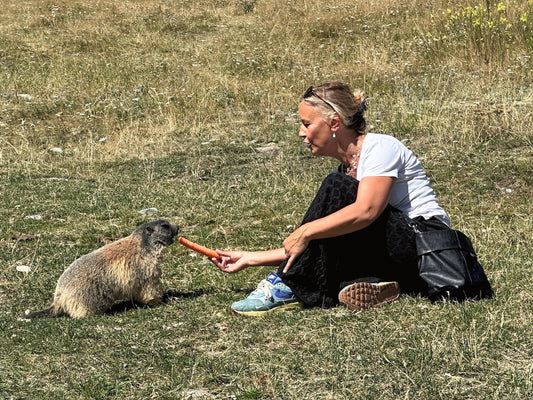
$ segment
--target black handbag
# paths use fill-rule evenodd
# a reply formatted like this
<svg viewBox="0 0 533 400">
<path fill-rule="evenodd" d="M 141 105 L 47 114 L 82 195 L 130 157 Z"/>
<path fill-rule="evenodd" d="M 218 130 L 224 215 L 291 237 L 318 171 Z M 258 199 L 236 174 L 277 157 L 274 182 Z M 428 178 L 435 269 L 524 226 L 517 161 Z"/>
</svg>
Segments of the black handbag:
<svg viewBox="0 0 533 400">
<path fill-rule="evenodd" d="M 483 269 L 478 260 L 470 239 L 460 231 L 450 229 L 434 230 L 423 232 L 416 230 L 416 240 L 419 274 L 427 286 L 427 295 L 431 301 L 451 300 L 462 301 L 469 299 L 476 300 L 493 297 L 493 292 L 491 286 Z"/>
</svg>

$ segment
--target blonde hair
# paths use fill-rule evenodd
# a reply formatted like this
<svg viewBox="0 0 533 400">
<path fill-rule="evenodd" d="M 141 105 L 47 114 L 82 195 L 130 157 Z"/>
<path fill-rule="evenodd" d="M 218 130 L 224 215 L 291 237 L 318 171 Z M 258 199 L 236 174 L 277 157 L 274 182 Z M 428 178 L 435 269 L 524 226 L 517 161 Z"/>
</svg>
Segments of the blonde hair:
<svg viewBox="0 0 533 400">
<path fill-rule="evenodd" d="M 363 114 L 367 107 L 368 99 L 361 90 L 352 91 L 348 85 L 340 82 L 327 82 L 320 85 L 310 87 L 299 101 L 305 101 L 318 109 L 325 120 L 331 120 L 336 113 L 340 118 L 345 126 L 355 131 L 359 134 L 364 133 L 366 126 L 366 122 Z"/>
</svg>

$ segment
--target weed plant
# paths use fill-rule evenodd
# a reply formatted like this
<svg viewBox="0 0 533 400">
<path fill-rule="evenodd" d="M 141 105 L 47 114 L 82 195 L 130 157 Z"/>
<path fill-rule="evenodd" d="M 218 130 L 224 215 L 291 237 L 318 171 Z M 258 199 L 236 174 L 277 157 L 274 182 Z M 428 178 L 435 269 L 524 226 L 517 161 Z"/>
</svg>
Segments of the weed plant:
<svg viewBox="0 0 533 400">
<path fill-rule="evenodd" d="M 513 47 L 518 48 L 518 54 L 523 51 L 523 56 L 530 57 L 533 47 L 533 1 L 523 2 L 511 1 L 492 4 L 488 1 L 483 5 L 466 6 L 460 5 L 456 12 L 449 8 L 439 14 L 431 15 L 435 33 L 427 32 L 428 46 L 435 51 L 442 51 L 448 54 L 455 51 L 463 53 L 463 57 L 469 54 L 482 60 L 487 63 L 508 59 L 509 52 Z"/>
<path fill-rule="evenodd" d="M 533 399 L 532 155 L 533 81 L 531 1 L 475 2 L 408 1 L 226 0 L 65 1 L 3 0 L 0 21 L 0 398 L 11 399 Z M 118 237 L 127 235 L 141 222 L 165 217 L 181 225 L 181 235 L 211 247 L 230 249 L 262 249 L 278 247 L 299 222 L 325 174 L 336 165 L 330 160 L 311 157 L 298 138 L 297 99 L 309 85 L 333 79 L 347 82 L 369 94 L 368 130 L 396 135 L 420 157 L 454 226 L 470 236 L 495 290 L 495 299 L 479 302 L 432 304 L 425 299 L 405 296 L 388 306 L 355 315 L 343 307 L 328 310 L 316 309 L 255 319 L 238 318 L 229 312 L 229 304 L 246 296 L 270 269 L 257 267 L 231 276 L 218 272 L 211 263 L 176 244 L 166 249 L 162 267 L 169 300 L 161 306 L 146 309 L 124 302 L 107 315 L 80 320 L 65 318 L 24 321 L 25 311 L 45 308 L 51 300 L 57 278 L 74 259 Z"/>
</svg>

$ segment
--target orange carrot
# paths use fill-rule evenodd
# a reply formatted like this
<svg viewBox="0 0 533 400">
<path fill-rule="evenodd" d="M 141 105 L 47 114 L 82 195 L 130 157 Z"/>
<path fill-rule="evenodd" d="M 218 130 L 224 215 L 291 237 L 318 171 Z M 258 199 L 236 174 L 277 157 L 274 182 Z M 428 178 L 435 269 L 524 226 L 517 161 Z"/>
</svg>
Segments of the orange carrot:
<svg viewBox="0 0 533 400">
<path fill-rule="evenodd" d="M 193 250 L 210 258 L 215 258 L 219 259 L 220 257 L 216 251 L 212 249 L 205 247 L 190 241 L 180 236 L 178 239 L 178 242 L 187 247 Z"/>
</svg>

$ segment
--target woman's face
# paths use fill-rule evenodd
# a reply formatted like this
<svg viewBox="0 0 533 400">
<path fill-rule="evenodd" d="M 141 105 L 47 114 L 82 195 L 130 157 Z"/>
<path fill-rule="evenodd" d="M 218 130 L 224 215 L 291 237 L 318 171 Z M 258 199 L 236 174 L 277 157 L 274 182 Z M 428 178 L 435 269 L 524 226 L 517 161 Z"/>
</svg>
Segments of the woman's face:
<svg viewBox="0 0 533 400">
<path fill-rule="evenodd" d="M 311 151 L 313 155 L 329 155 L 329 147 L 331 146 L 332 138 L 332 133 L 330 125 L 325 122 L 317 109 L 305 101 L 301 101 L 299 105 L 300 126 L 299 137 L 303 138 L 304 142 Z"/>
</svg>

